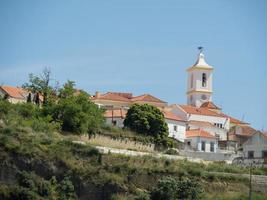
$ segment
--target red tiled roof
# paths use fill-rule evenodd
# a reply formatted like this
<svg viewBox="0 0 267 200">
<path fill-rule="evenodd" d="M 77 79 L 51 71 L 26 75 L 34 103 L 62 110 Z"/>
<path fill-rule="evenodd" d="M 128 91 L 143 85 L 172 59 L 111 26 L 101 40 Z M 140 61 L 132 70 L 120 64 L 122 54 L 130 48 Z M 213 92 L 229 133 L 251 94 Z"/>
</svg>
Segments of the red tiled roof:
<svg viewBox="0 0 267 200">
<path fill-rule="evenodd" d="M 108 93 L 102 94 L 101 94 L 97 97 L 95 96 L 92 98 L 96 100 L 97 99 L 109 100 L 118 101 L 128 102 L 132 101 L 128 98 L 127 99 L 124 95 L 120 95 L 123 93 L 106 92 Z"/>
<path fill-rule="evenodd" d="M 188 121 L 189 125 L 192 124 L 192 125 L 196 125 L 208 127 L 213 127 L 214 125 L 212 123 L 208 122 L 193 120 Z"/>
<path fill-rule="evenodd" d="M 208 132 L 201 129 L 194 129 L 186 131 L 186 138 L 193 137 L 202 137 L 207 138 L 216 139 L 216 137 L 212 135 Z"/>
<path fill-rule="evenodd" d="M 116 101 L 131 102 L 142 101 L 146 102 L 150 102 L 167 103 L 149 94 L 146 94 L 134 97 L 133 98 L 132 93 L 124 93 L 112 92 L 108 92 L 104 94 L 100 94 L 97 96 L 93 96 L 93 98 L 91 99 L 95 100 L 99 99 Z"/>
<path fill-rule="evenodd" d="M 221 115 L 230 119 L 230 123 L 238 125 L 243 125 L 241 124 L 246 125 L 244 124 L 248 125 L 249 123 L 241 121 L 237 119 L 223 113 L 221 113 Z"/>
<path fill-rule="evenodd" d="M 132 98 L 132 101 L 141 101 L 154 102 L 163 103 L 167 103 L 149 94 L 142 94 L 144 95 L 137 96 Z"/>
<path fill-rule="evenodd" d="M 221 108 L 220 108 L 213 103 L 214 102 L 209 101 L 207 102 L 205 102 L 199 107 L 203 108 L 214 109 L 221 110 Z"/>
<path fill-rule="evenodd" d="M 177 121 L 185 121 L 183 119 L 173 113 L 169 111 L 164 110 L 164 111 L 161 112 L 164 114 L 164 118 L 167 119 Z"/>
<path fill-rule="evenodd" d="M 225 117 L 220 114 L 210 110 L 206 108 L 198 108 L 193 106 L 187 105 L 177 105 L 180 106 L 186 113 L 190 114 L 203 115 L 212 116 L 223 117 Z"/>
<path fill-rule="evenodd" d="M 108 110 L 106 110 L 104 115 L 106 118 L 110 118 L 114 117 L 115 118 L 120 118 L 124 119 L 126 115 L 127 111 L 123 109 L 119 108 L 118 109 Z"/>
<path fill-rule="evenodd" d="M 229 135 L 233 135 L 240 136 L 249 137 L 253 135 L 256 131 L 255 129 L 246 124 L 240 124 L 242 125 L 238 125 L 234 127 L 233 128 L 229 133 Z"/>
<path fill-rule="evenodd" d="M 20 99 L 25 99 L 28 93 L 27 90 L 24 89 L 19 87 L 5 86 L 0 86 L 0 88 L 10 96 L 10 97 Z"/>
</svg>

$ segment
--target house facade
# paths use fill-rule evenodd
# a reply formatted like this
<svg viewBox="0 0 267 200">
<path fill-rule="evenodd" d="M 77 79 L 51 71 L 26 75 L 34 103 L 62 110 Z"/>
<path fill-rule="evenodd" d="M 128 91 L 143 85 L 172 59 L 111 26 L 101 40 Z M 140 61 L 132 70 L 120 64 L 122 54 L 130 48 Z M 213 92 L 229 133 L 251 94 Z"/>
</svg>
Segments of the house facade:
<svg viewBox="0 0 267 200">
<path fill-rule="evenodd" d="M 250 159 L 267 159 L 267 134 L 259 131 L 257 131 L 250 137 L 247 140 L 243 145 L 243 149 L 244 157 Z"/>
<path fill-rule="evenodd" d="M 8 100 L 11 103 L 24 103 L 28 101 L 38 104 L 42 104 L 43 100 L 43 96 L 38 94 L 39 93 L 33 93 L 25 89 L 20 87 L 4 86 L 0 86 L 0 98 Z"/>
<path fill-rule="evenodd" d="M 187 150 L 191 150 L 205 152 L 211 152 L 215 153 L 217 152 L 218 144 L 218 139 L 214 136 L 212 135 L 208 132 L 201 129 L 194 129 L 190 130 L 187 130 L 186 132 L 185 147 Z"/>
</svg>

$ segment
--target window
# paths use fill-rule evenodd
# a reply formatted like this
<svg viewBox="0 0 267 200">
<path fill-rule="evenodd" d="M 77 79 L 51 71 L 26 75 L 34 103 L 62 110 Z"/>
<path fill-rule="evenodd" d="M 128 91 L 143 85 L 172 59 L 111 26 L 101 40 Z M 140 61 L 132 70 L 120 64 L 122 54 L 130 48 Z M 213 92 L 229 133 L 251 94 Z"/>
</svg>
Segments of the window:
<svg viewBox="0 0 267 200">
<path fill-rule="evenodd" d="M 254 151 L 248 151 L 248 158 L 254 158 Z"/>
<path fill-rule="evenodd" d="M 202 75 L 202 87 L 206 87 L 207 83 L 206 82 L 206 74 L 204 72 Z"/>
<path fill-rule="evenodd" d="M 191 85 L 190 83 L 192 89 L 193 87 L 193 74 L 191 74 Z"/>
<path fill-rule="evenodd" d="M 188 141 L 187 144 L 189 147 L 191 145 L 191 141 Z"/>
<path fill-rule="evenodd" d="M 177 127 L 178 126 L 174 125 L 174 131 L 177 131 Z"/>
<path fill-rule="evenodd" d="M 263 151 L 262 152 L 262 158 L 267 158 L 267 151 L 265 150 Z"/>
<path fill-rule="evenodd" d="M 210 152 L 214 152 L 215 143 L 213 142 L 211 142 L 210 145 Z"/>
<path fill-rule="evenodd" d="M 206 147 L 205 142 L 206 141 L 202 141 L 201 144 L 201 150 L 204 151 L 205 151 L 205 145 Z"/>
<path fill-rule="evenodd" d="M 116 126 L 117 125 L 117 121 L 115 120 L 113 120 L 112 123 L 113 126 Z"/>
</svg>

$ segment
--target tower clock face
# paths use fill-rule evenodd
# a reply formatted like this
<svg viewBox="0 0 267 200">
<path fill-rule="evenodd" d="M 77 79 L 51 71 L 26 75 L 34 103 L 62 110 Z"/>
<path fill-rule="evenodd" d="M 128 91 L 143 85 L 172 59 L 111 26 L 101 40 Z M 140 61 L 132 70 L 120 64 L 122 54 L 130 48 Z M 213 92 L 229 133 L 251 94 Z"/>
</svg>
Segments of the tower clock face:
<svg viewBox="0 0 267 200">
<path fill-rule="evenodd" d="M 203 94 L 201 97 L 202 100 L 207 100 L 207 96 Z"/>
</svg>

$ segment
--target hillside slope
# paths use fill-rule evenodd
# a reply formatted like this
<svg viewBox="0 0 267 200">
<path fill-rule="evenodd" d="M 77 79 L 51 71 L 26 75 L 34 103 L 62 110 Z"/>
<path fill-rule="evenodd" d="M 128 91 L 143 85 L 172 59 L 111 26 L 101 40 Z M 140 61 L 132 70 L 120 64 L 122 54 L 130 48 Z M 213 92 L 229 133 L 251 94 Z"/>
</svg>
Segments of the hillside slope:
<svg viewBox="0 0 267 200">
<path fill-rule="evenodd" d="M 41 133 L 35 132 L 26 127 L 9 127 L 1 126 L 0 131 L 0 199 L 96 199 L 144 199 L 144 194 L 148 194 L 160 179 L 170 176 L 175 177 L 179 179 L 183 178 L 196 179 L 205 189 L 204 199 L 228 199 L 245 198 L 248 193 L 248 179 L 234 176 L 209 174 L 208 172 L 212 166 L 204 166 L 203 164 L 191 163 L 187 161 L 173 161 L 148 157 L 130 157 L 119 155 L 105 154 L 101 154 L 93 147 L 84 145 L 76 144 L 57 133 Z M 260 199 L 266 199 L 267 194 L 255 194 Z M 236 172 L 242 172 L 237 169 Z"/>
</svg>

